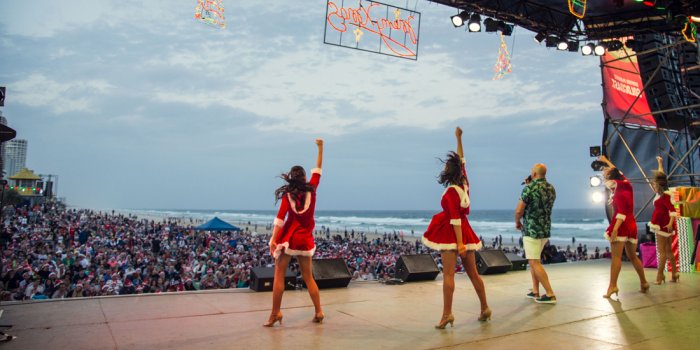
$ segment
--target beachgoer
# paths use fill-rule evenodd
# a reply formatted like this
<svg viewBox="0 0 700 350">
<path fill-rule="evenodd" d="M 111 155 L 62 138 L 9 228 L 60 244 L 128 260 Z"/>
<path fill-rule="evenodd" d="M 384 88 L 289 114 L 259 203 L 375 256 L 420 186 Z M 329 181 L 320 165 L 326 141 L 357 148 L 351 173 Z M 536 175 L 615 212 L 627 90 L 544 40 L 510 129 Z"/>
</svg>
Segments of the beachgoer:
<svg viewBox="0 0 700 350">
<path fill-rule="evenodd" d="M 678 282 L 679 274 L 677 273 L 676 260 L 671 248 L 672 236 L 676 234 L 676 220 L 677 214 L 671 202 L 670 195 L 667 193 L 668 189 L 668 179 L 663 169 L 663 162 L 661 157 L 657 157 L 658 169 L 655 173 L 652 185 L 656 194 L 654 201 L 654 210 L 652 215 L 652 219 L 649 225 L 650 230 L 656 234 L 657 253 L 659 257 L 657 275 L 655 284 L 659 285 L 665 282 L 664 270 L 666 269 L 666 265 L 667 259 L 670 260 L 672 274 L 671 281 Z"/>
<path fill-rule="evenodd" d="M 282 323 L 281 302 L 285 286 L 285 273 L 292 257 L 296 256 L 301 269 L 301 274 L 315 308 L 315 312 L 312 322 L 321 323 L 324 317 L 320 302 L 319 290 L 312 274 L 312 257 L 316 249 L 312 232 L 315 226 L 314 215 L 316 200 L 316 190 L 320 182 L 323 150 L 323 140 L 317 138 L 316 143 L 318 150 L 316 168 L 311 170 L 311 178 L 309 182 L 306 181 L 306 174 L 302 166 L 295 166 L 287 173 L 280 176 L 287 182 L 275 191 L 275 198 L 282 201 L 277 215 L 274 221 L 274 226 L 271 239 L 269 243 L 270 254 L 275 257 L 275 267 L 273 287 L 273 302 L 271 314 L 264 326 L 271 327 L 277 322 Z"/>
<path fill-rule="evenodd" d="M 637 238 L 637 230 L 636 219 L 634 215 L 634 205 L 633 188 L 629 181 L 615 165 L 603 155 L 598 159 L 608 165 L 603 171 L 606 187 L 612 191 L 610 200 L 613 210 L 612 220 L 605 233 L 605 238 L 610 241 L 612 258 L 611 263 L 610 282 L 604 298 L 610 298 L 612 294 L 618 294 L 619 290 L 617 282 L 621 268 L 622 251 L 625 251 L 628 258 L 639 276 L 641 293 L 646 293 L 649 288 L 641 262 L 636 254 Z"/>
<path fill-rule="evenodd" d="M 441 259 L 443 266 L 443 312 L 440 322 L 435 327 L 443 330 L 447 324 L 453 325 L 454 319 L 452 312 L 452 304 L 455 285 L 454 280 L 457 255 L 461 258 L 462 263 L 480 300 L 481 310 L 478 320 L 483 321 L 490 319 L 492 313 L 487 303 L 484 283 L 477 272 L 475 260 L 475 251 L 482 247 L 482 243 L 472 229 L 467 219 L 470 207 L 469 190 L 469 185 L 466 173 L 462 143 L 462 130 L 457 126 L 455 133 L 457 140 L 457 152 L 450 152 L 444 161 L 445 165 L 439 177 L 438 182 L 446 187 L 441 200 L 442 211 L 433 217 L 422 239 L 423 243 L 428 247 L 440 251 Z"/>
<path fill-rule="evenodd" d="M 546 179 L 547 167 L 543 164 L 535 164 L 531 170 L 532 181 L 523 188 L 522 192 L 515 211 L 515 227 L 522 232 L 525 254 L 531 268 L 532 289 L 526 296 L 534 300 L 538 303 L 555 304 L 557 300 L 549 281 L 548 276 L 540 260 L 543 248 L 548 242 L 551 235 L 551 220 L 552 210 L 556 197 L 556 192 L 554 188 Z M 540 283 L 544 288 L 546 294 L 540 295 L 539 288 Z"/>
</svg>

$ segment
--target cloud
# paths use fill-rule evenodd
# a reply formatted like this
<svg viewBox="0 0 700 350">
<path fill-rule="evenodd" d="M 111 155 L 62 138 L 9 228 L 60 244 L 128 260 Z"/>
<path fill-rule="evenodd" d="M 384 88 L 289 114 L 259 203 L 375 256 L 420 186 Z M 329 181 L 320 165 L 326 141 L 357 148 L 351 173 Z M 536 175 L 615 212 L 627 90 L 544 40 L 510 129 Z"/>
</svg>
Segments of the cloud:
<svg viewBox="0 0 700 350">
<path fill-rule="evenodd" d="M 73 80 L 65 82 L 59 82 L 52 80 L 41 74 L 32 74 L 26 78 L 10 84 L 12 87 L 13 101 L 22 104 L 33 107 L 48 107 L 56 114 L 62 114 L 77 111 L 88 111 L 94 108 L 93 98 L 100 95 L 104 95 L 115 87 L 103 80 Z"/>
</svg>

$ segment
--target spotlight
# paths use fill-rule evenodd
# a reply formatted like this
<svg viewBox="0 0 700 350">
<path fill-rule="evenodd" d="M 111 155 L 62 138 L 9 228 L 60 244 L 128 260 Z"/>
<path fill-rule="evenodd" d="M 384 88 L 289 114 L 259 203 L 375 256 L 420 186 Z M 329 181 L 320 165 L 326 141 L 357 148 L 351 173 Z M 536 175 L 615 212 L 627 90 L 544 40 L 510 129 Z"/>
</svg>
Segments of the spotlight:
<svg viewBox="0 0 700 350">
<path fill-rule="evenodd" d="M 579 42 L 577 41 L 572 41 L 568 42 L 568 50 L 571 52 L 578 52 L 579 48 Z"/>
<path fill-rule="evenodd" d="M 655 6 L 656 2 L 656 0 L 642 0 L 643 4 L 649 7 L 651 7 Z"/>
<path fill-rule="evenodd" d="M 457 15 L 451 16 L 452 23 L 455 27 L 459 27 L 463 26 L 465 21 L 466 21 L 469 16 L 467 12 L 463 11 Z"/>
<path fill-rule="evenodd" d="M 602 203 L 604 199 L 604 196 L 602 192 L 599 192 L 597 191 L 592 193 L 591 198 L 594 203 Z"/>
<path fill-rule="evenodd" d="M 540 43 L 544 40 L 545 40 L 547 36 L 546 35 L 544 32 L 538 32 L 534 38 L 535 42 Z"/>
<path fill-rule="evenodd" d="M 608 51 L 616 51 L 621 49 L 623 45 L 621 41 L 619 40 L 612 40 L 607 42 L 607 47 Z"/>
<path fill-rule="evenodd" d="M 690 16 L 691 21 L 696 22 L 700 22 L 700 16 Z"/>
<path fill-rule="evenodd" d="M 589 147 L 589 153 L 590 157 L 599 157 L 601 154 L 601 147 L 599 146 L 593 146 Z"/>
<path fill-rule="evenodd" d="M 597 171 L 603 171 L 607 166 L 607 164 L 603 162 L 598 160 L 594 160 L 591 164 L 591 166 L 592 170 Z"/>
<path fill-rule="evenodd" d="M 593 187 L 597 187 L 602 185 L 603 181 L 601 176 L 597 175 L 593 176 L 592 175 L 589 179 L 590 186 Z"/>
<path fill-rule="evenodd" d="M 514 26 L 515 25 L 504 23 L 506 22 L 499 21 L 499 28 L 498 28 L 504 36 L 511 36 L 513 32 Z"/>
<path fill-rule="evenodd" d="M 545 40 L 546 47 L 557 47 L 557 44 L 559 40 L 557 37 L 553 36 L 547 36 L 547 38 Z"/>
<path fill-rule="evenodd" d="M 595 45 L 592 43 L 588 43 L 588 44 L 582 47 L 581 50 L 582 55 L 587 56 L 589 56 L 593 54 L 593 49 L 594 51 Z"/>
<path fill-rule="evenodd" d="M 470 32 L 480 32 L 481 30 L 481 19 L 478 13 L 473 13 L 470 18 L 468 24 L 469 33 Z"/>
<path fill-rule="evenodd" d="M 597 56 L 601 56 L 605 54 L 606 49 L 604 44 L 602 43 L 600 43 L 596 45 L 594 49 L 594 54 Z"/>
<path fill-rule="evenodd" d="M 564 51 L 568 49 L 569 45 L 569 44 L 564 38 L 560 38 L 558 42 L 557 43 L 557 50 L 559 50 Z"/>
<path fill-rule="evenodd" d="M 495 19 L 489 18 L 484 19 L 485 32 L 496 32 L 499 28 L 500 23 L 504 23 L 503 22 L 494 20 Z"/>
</svg>

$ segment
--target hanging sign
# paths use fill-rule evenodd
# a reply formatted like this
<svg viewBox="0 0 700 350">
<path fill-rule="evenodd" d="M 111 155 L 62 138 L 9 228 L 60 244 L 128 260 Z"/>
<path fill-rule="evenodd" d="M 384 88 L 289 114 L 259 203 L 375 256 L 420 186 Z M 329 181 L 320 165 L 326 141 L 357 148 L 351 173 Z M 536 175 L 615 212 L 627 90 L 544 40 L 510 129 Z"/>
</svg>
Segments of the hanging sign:
<svg viewBox="0 0 700 350">
<path fill-rule="evenodd" d="M 324 39 L 325 44 L 339 46 L 413 60 L 417 60 L 420 22 L 420 12 L 368 0 L 351 1 L 340 0 L 332 1 L 328 0 L 327 5 Z"/>
<path fill-rule="evenodd" d="M 224 8 L 222 0 L 197 0 L 197 6 L 195 10 L 194 18 L 206 24 L 219 28 L 226 28 L 226 23 L 224 13 Z"/>
</svg>

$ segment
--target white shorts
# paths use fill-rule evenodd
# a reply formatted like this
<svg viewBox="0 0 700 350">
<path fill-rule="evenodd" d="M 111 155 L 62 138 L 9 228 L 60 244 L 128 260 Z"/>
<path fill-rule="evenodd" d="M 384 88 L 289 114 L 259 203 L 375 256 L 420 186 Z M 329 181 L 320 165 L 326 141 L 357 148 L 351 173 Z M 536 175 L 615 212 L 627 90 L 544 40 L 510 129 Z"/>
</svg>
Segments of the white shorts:
<svg viewBox="0 0 700 350">
<path fill-rule="evenodd" d="M 526 258 L 526 259 L 531 260 L 540 260 L 543 249 L 545 245 L 548 241 L 548 238 L 537 239 L 527 236 L 523 236 L 523 242 Z"/>
</svg>

